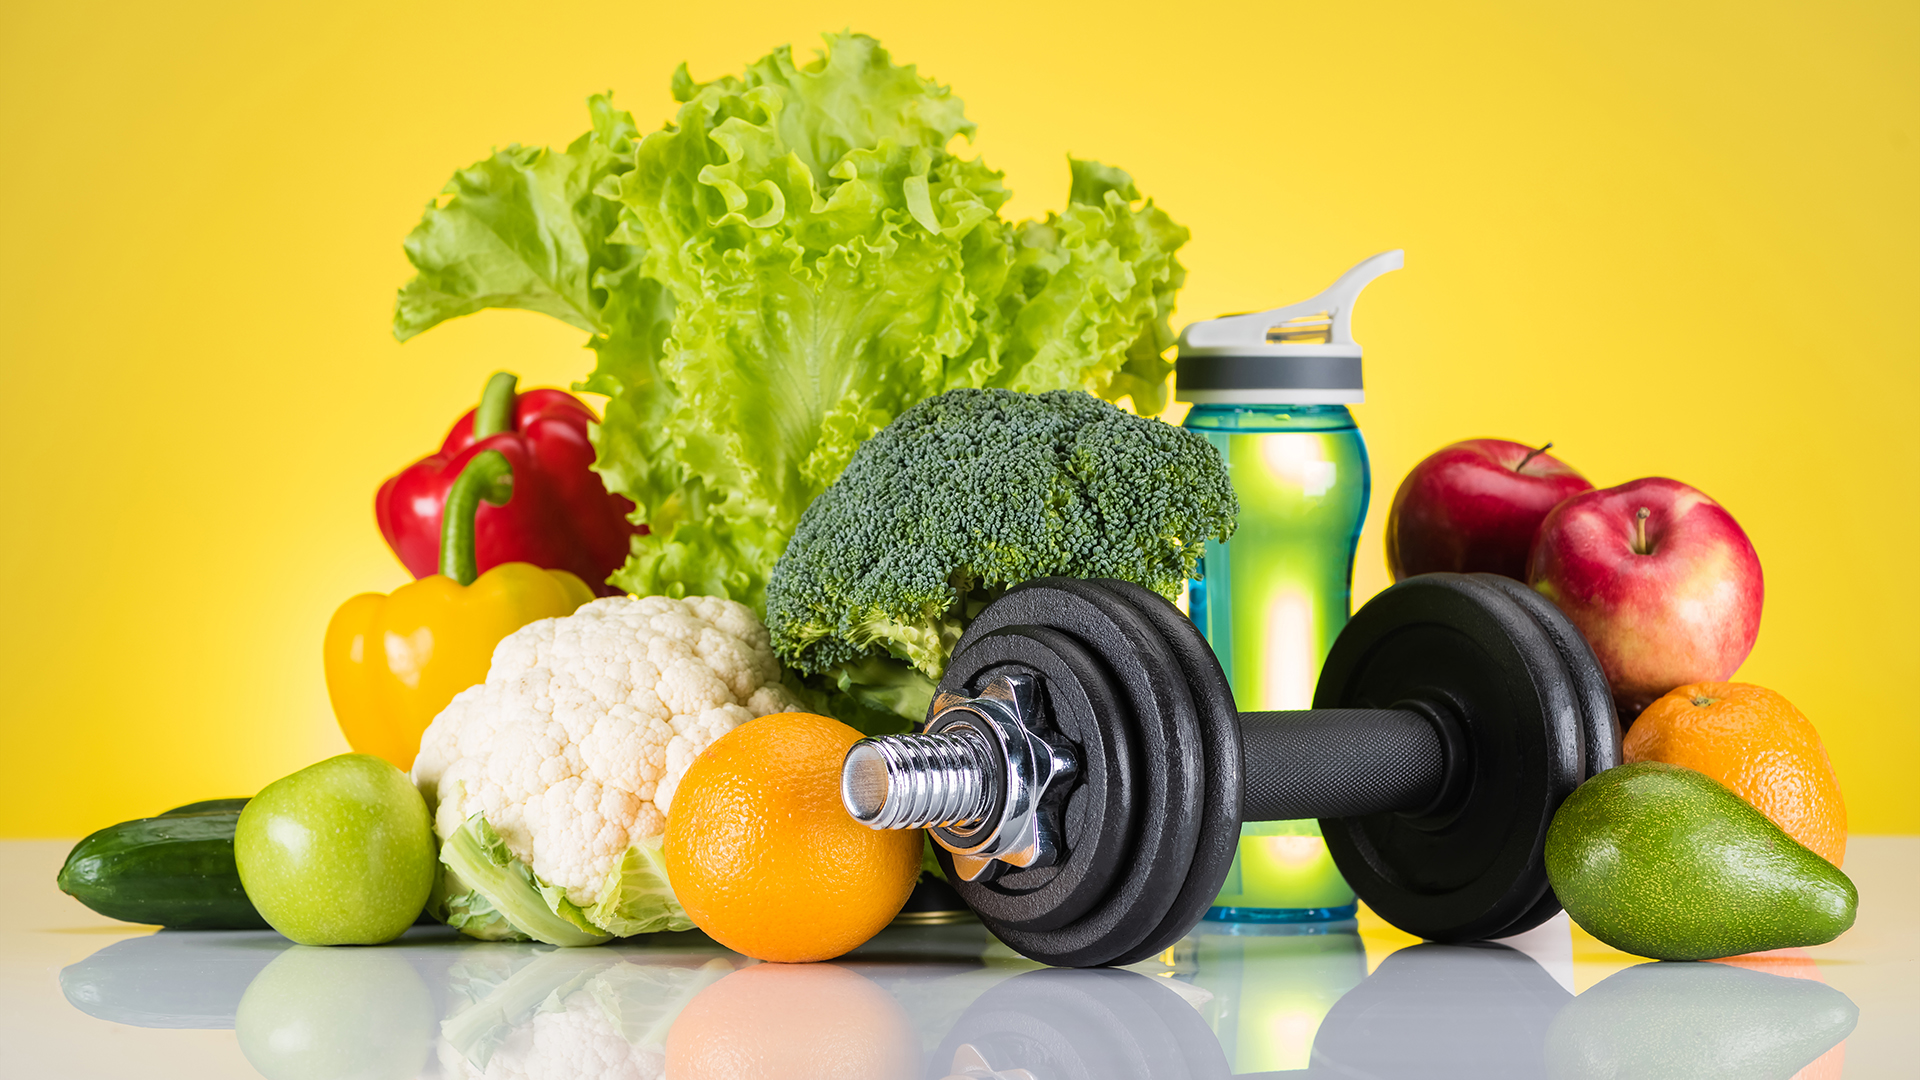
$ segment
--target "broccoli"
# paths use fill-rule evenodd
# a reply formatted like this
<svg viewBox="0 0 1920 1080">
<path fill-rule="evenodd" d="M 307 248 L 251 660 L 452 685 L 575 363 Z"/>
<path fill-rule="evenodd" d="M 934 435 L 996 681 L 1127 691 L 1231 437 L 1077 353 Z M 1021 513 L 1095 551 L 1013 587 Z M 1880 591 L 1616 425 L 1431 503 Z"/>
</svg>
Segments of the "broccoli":
<svg viewBox="0 0 1920 1080">
<path fill-rule="evenodd" d="M 1206 538 L 1227 539 L 1239 510 L 1220 454 L 1202 435 L 1150 418 L 1137 417 L 1080 390 L 1031 394 L 999 389 L 958 389 L 917 403 L 859 447 L 842 476 L 809 506 L 770 577 L 767 612 L 774 650 L 814 691 L 883 715 L 841 718 L 870 729 L 880 721 L 920 721 L 955 644 L 979 610 L 1015 584 L 1045 576 L 1125 579 L 1174 599 L 1192 575 Z"/>
</svg>

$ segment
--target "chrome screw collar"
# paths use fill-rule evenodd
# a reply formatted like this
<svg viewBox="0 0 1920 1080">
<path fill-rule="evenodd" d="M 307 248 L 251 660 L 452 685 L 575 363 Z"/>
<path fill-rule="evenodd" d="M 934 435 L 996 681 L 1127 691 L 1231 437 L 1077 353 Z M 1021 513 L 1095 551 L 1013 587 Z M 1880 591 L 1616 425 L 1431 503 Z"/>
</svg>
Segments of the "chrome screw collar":
<svg viewBox="0 0 1920 1080">
<path fill-rule="evenodd" d="M 875 829 L 924 828 L 952 854 L 956 872 L 966 881 L 992 880 L 1008 867 L 1052 866 L 1064 852 L 1060 813 L 1079 770 L 1070 744 L 1041 735 L 1043 720 L 1036 676 L 1016 674 L 993 677 L 975 698 L 945 693 L 936 697 L 925 732 L 861 739 L 843 761 L 842 801 L 854 819 Z"/>
</svg>

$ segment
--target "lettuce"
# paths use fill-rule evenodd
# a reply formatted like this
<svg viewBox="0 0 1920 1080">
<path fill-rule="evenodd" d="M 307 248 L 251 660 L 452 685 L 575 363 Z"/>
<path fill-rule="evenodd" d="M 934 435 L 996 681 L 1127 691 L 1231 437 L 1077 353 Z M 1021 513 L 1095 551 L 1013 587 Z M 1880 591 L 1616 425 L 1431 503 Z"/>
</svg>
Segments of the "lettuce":
<svg viewBox="0 0 1920 1080">
<path fill-rule="evenodd" d="M 457 174 L 405 242 L 418 275 L 399 294 L 393 330 L 402 340 L 446 319 L 493 306 L 543 311 L 588 331 L 597 364 L 578 388 L 609 395 L 605 421 L 595 429 L 596 467 L 649 527 L 611 581 L 639 595 L 723 595 L 763 609 L 766 580 L 806 506 L 842 472 L 857 445 L 915 402 L 955 387 L 1081 388 L 1151 413 L 1164 407 L 1170 311 L 1184 272 L 1174 254 L 1188 236 L 1118 169 L 1073 158 L 1067 208 L 1037 221 L 1010 223 L 999 215 L 1009 196 L 998 172 L 949 148 L 975 130 L 950 90 L 893 61 L 871 37 L 831 34 L 825 54 L 802 66 L 782 47 L 733 77 L 697 84 L 683 67 L 673 76 L 676 122 L 646 136 L 603 95 L 589 100 L 593 129 L 561 152 L 510 147 Z"/>
<path fill-rule="evenodd" d="M 516 308 L 546 313 L 587 331 L 604 332 L 604 294 L 595 294 L 595 277 L 633 262 L 639 252 L 608 240 L 618 224 L 618 209 L 593 193 L 598 184 L 631 168 L 631 151 L 637 134 L 631 114 L 614 110 L 608 98 L 595 96 L 589 104 L 593 128 L 561 153 L 511 146 L 455 174 L 443 190 L 445 204 L 433 203 L 402 246 L 418 273 L 397 297 L 392 330 L 401 342 L 445 320 L 489 308 Z"/>
</svg>

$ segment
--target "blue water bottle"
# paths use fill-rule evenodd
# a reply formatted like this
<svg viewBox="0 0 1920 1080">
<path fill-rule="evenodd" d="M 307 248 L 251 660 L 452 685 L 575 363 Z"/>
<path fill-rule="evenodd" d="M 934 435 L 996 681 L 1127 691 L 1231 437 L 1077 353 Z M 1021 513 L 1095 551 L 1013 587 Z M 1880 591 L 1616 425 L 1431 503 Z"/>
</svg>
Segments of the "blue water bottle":
<svg viewBox="0 0 1920 1080">
<path fill-rule="evenodd" d="M 1360 262 L 1321 295 L 1287 307 L 1189 324 L 1180 335 L 1175 398 L 1193 403 L 1183 425 L 1204 434 L 1223 456 L 1240 506 L 1238 525 L 1229 542 L 1207 541 L 1198 579 L 1189 586 L 1189 614 L 1216 653 L 1241 711 L 1309 709 L 1322 662 L 1350 613 L 1353 558 L 1369 500 L 1370 480 L 1366 446 L 1346 405 L 1364 400 L 1360 347 L 1351 337 L 1351 312 L 1360 290 L 1376 276 L 1403 266 L 1403 252 L 1393 249 Z M 1355 896 L 1333 865 L 1316 821 L 1245 823 L 1236 860 L 1208 918 L 1250 922 L 1282 922 L 1348 918 L 1355 912 Z"/>
</svg>

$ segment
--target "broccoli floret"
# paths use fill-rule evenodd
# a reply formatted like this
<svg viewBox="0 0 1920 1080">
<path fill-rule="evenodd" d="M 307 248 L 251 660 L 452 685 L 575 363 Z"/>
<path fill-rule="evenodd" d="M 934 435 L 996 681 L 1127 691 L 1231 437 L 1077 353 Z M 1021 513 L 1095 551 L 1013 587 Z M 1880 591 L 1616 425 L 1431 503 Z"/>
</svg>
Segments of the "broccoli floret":
<svg viewBox="0 0 1920 1080">
<path fill-rule="evenodd" d="M 769 580 L 767 620 L 776 654 L 818 691 L 845 693 L 864 707 L 919 721 L 960 634 L 985 605 L 1015 584 L 1045 576 L 1127 579 L 1174 600 L 1194 572 L 1205 538 L 1227 538 L 1239 509 L 1220 454 L 1199 434 L 1149 418 L 1137 417 L 1082 391 L 1027 393 L 996 389 L 959 389 L 919 402 L 862 445 L 841 477 L 808 507 Z"/>
</svg>

